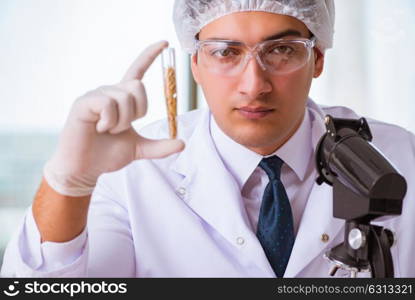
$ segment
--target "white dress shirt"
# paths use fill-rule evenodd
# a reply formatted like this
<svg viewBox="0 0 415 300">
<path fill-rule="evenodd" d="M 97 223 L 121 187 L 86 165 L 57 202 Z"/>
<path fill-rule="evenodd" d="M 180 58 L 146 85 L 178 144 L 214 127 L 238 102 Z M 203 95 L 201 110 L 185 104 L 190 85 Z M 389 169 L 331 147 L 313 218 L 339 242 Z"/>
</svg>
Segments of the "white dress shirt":
<svg viewBox="0 0 415 300">
<path fill-rule="evenodd" d="M 269 156 L 275 155 L 281 158 L 284 162 L 281 171 L 281 179 L 285 188 L 291 205 L 294 221 L 294 232 L 296 233 L 308 198 L 315 179 L 316 173 L 314 169 L 313 151 L 311 139 L 311 128 L 309 111 L 305 110 L 303 119 L 299 127 L 289 140 L 273 153 Z M 247 214 L 251 223 L 252 230 L 256 232 L 262 198 L 265 188 L 269 181 L 268 177 L 264 170 L 258 166 L 263 156 L 239 144 L 226 135 L 219 127 L 212 116 L 210 124 L 212 138 L 219 154 L 228 170 L 239 185 Z"/>
</svg>

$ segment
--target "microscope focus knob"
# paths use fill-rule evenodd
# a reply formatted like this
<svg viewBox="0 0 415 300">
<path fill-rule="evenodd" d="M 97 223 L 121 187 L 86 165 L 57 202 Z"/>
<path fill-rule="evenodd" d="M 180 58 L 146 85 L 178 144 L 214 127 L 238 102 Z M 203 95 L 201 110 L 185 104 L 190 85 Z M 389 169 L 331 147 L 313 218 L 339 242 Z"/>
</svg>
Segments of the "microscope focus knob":
<svg viewBox="0 0 415 300">
<path fill-rule="evenodd" d="M 357 228 L 353 228 L 349 233 L 348 236 L 348 242 L 351 248 L 355 250 L 357 250 L 365 246 L 366 242 L 366 238 L 365 234 L 361 230 Z"/>
</svg>

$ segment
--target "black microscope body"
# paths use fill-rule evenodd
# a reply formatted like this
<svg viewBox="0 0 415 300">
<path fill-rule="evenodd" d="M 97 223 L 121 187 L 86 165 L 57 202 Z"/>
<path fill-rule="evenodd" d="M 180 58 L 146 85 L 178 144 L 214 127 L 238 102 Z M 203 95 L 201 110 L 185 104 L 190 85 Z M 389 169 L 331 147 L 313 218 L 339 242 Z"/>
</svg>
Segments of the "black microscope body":
<svg viewBox="0 0 415 300">
<path fill-rule="evenodd" d="M 327 183 L 333 187 L 333 216 L 345 220 L 344 242 L 336 246 L 324 255 L 336 265 L 330 273 L 333 276 L 339 267 L 351 271 L 351 277 L 355 277 L 358 272 L 371 272 L 372 277 L 379 278 L 394 277 L 393 262 L 390 249 L 394 242 L 394 235 L 389 229 L 371 224 L 372 220 L 382 216 L 393 215 L 400 215 L 402 211 L 402 203 L 407 187 L 405 180 L 382 153 L 371 143 L 372 137 L 367 121 L 363 118 L 357 119 L 341 119 L 326 115 L 326 134 L 322 136 L 316 150 L 316 163 L 319 176 L 316 180 L 318 184 Z"/>
</svg>

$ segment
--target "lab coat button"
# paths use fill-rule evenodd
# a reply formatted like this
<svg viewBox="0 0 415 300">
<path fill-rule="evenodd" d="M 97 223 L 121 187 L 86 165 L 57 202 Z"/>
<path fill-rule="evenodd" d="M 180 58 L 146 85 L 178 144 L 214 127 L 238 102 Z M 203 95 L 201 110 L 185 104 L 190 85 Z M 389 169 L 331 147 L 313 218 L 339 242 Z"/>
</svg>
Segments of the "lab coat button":
<svg viewBox="0 0 415 300">
<path fill-rule="evenodd" d="M 240 237 L 239 236 L 236 240 L 237 244 L 239 245 L 243 245 L 245 241 L 244 238 Z"/>
<path fill-rule="evenodd" d="M 181 196 L 184 196 L 186 193 L 186 189 L 184 187 L 180 187 L 177 191 Z"/>
<path fill-rule="evenodd" d="M 329 240 L 330 239 L 328 234 L 325 233 L 321 235 L 321 241 L 327 243 Z"/>
</svg>

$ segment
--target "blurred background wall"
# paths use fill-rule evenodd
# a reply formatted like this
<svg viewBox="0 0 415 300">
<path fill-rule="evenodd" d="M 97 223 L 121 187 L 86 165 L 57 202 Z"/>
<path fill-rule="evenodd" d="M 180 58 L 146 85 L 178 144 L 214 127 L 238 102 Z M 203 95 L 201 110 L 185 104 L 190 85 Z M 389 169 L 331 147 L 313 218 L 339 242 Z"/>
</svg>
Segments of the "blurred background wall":
<svg viewBox="0 0 415 300">
<path fill-rule="evenodd" d="M 169 40 L 172 46 L 180 50 L 171 19 L 173 0 L 156 0 L 148 1 L 126 0 L 0 0 L 0 9 L 0 265 L 5 246 L 30 205 L 41 177 L 43 165 L 54 149 L 60 131 L 73 101 L 82 94 L 101 85 L 117 83 L 130 64 L 147 45 L 161 39 Z M 327 52 L 325 70 L 322 76 L 314 82 L 310 95 L 316 101 L 323 104 L 348 106 L 363 115 L 399 125 L 415 132 L 415 0 L 336 0 L 336 30 L 334 48 Z M 137 129 L 166 115 L 162 86 L 161 64 L 159 58 L 148 71 L 144 79 L 149 101 L 149 110 L 146 117 L 133 124 Z M 189 63 L 187 54 L 178 52 L 179 114 L 192 108 L 192 82 L 189 75 Z M 198 93 L 197 102 L 199 106 L 205 106 L 203 95 Z"/>
</svg>

